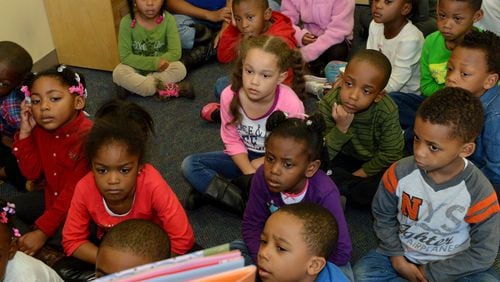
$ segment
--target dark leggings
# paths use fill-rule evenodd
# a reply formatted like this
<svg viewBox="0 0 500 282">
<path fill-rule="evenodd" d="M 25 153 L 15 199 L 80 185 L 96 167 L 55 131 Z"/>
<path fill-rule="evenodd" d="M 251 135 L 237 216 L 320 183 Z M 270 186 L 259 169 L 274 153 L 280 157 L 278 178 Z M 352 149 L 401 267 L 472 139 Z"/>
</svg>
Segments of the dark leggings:
<svg viewBox="0 0 500 282">
<path fill-rule="evenodd" d="M 347 198 L 347 205 L 358 208 L 370 208 L 372 200 L 376 192 L 385 169 L 374 175 L 365 178 L 361 177 L 353 176 L 352 173 L 358 170 L 364 162 L 340 153 L 330 162 L 329 168 L 333 172 L 330 176 L 339 188 L 341 194 Z"/>
<path fill-rule="evenodd" d="M 323 52 L 316 60 L 309 62 L 308 66 L 311 73 L 317 76 L 325 77 L 324 69 L 327 63 L 333 60 L 347 61 L 348 54 L 350 47 L 347 41 L 342 42 L 332 46 Z"/>
</svg>

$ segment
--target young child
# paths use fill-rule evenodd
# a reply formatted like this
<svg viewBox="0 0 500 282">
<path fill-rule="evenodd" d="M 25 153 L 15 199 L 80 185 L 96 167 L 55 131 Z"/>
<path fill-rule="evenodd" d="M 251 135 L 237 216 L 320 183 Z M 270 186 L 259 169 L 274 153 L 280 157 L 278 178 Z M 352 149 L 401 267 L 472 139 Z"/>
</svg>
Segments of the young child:
<svg viewBox="0 0 500 282">
<path fill-rule="evenodd" d="M 18 248 L 16 242 L 20 235 L 19 231 L 12 223 L 13 219 L 11 217 L 15 212 L 15 205 L 11 203 L 7 203 L 0 199 L 0 204 L 1 208 L 0 213 L 0 280 L 5 282 L 16 281 L 63 281 L 57 274 L 56 272 L 41 261 L 18 251 Z"/>
<path fill-rule="evenodd" d="M 225 147 L 224 151 L 195 154 L 189 156 L 182 161 L 182 173 L 194 189 L 191 193 L 186 204 L 186 208 L 191 209 L 196 207 L 195 200 L 198 196 L 195 191 L 216 199 L 241 213 L 245 207 L 238 188 L 230 186 L 224 191 L 216 189 L 216 185 L 208 185 L 212 179 L 219 180 L 218 175 L 228 179 L 233 179 L 240 176 L 253 174 L 263 162 L 264 149 L 264 142 L 266 134 L 265 125 L 267 119 L 272 112 L 279 110 L 292 114 L 304 114 L 304 106 L 298 95 L 302 94 L 303 84 L 299 84 L 299 80 L 295 80 L 292 88 L 281 83 L 286 79 L 288 68 L 293 67 L 295 77 L 302 77 L 302 60 L 299 52 L 291 50 L 281 38 L 261 35 L 252 37 L 244 41 L 233 72 L 232 85 L 224 90 L 221 97 L 221 138 Z"/>
<path fill-rule="evenodd" d="M 170 258 L 170 242 L 168 236 L 162 228 L 150 221 L 142 219 L 128 219 L 114 226 L 107 232 L 98 248 L 96 263 L 96 278 L 117 272 L 137 266 Z"/>
<path fill-rule="evenodd" d="M 413 126 L 417 109 L 424 99 L 445 86 L 445 80 L 447 69 L 447 63 L 452 51 L 463 39 L 466 33 L 473 29 L 473 24 L 481 19 L 483 14 L 481 7 L 481 0 L 439 0 L 437 6 L 437 24 L 438 30 L 426 37 L 422 50 L 420 61 L 420 90 L 422 95 L 407 93 L 392 93 L 391 97 L 398 106 L 401 126 L 405 131 L 405 136 L 406 150 L 410 155 L 412 150 L 413 130 Z"/>
<path fill-rule="evenodd" d="M 166 0 L 145 1 L 141 0 L 128 0 L 130 14 L 123 17 L 120 23 L 118 45 L 121 63 L 113 71 L 113 82 L 131 92 L 143 96 L 151 96 L 157 94 L 160 99 L 180 96 L 192 99 L 194 95 L 190 86 L 187 82 L 176 83 L 184 79 L 186 75 L 186 68 L 179 60 L 181 56 L 181 45 L 174 16 L 165 11 Z"/>
<path fill-rule="evenodd" d="M 500 193 L 500 133 L 499 129 L 500 123 L 500 87 L 498 84 L 500 72 L 500 37 L 489 31 L 480 32 L 480 31 L 473 30 L 465 36 L 463 41 L 454 49 L 448 62 L 448 69 L 446 79 L 446 86 L 459 87 L 471 91 L 474 96 L 479 97 L 485 112 L 484 128 L 476 139 L 476 148 L 470 158 L 474 163 L 484 174 L 488 178 L 495 188 L 497 195 Z"/>
<path fill-rule="evenodd" d="M 346 196 L 349 204 L 356 207 L 369 207 L 383 173 L 393 162 L 398 160 L 402 157 L 403 139 L 398 117 L 398 110 L 391 98 L 386 95 L 384 90 L 391 75 L 391 64 L 384 54 L 375 50 L 361 50 L 354 55 L 347 65 L 339 87 L 332 90 L 326 94 L 319 104 L 319 111 L 323 116 L 326 122 L 325 138 L 329 154 L 330 163 L 325 164 L 325 169 L 330 169 L 332 179 L 339 186 L 341 194 Z"/>
<path fill-rule="evenodd" d="M 288 118 L 282 111 L 277 111 L 269 117 L 265 130 L 270 133 L 266 141 L 266 151 L 263 166 L 258 169 L 252 179 L 248 202 L 244 214 L 241 228 L 244 241 L 253 260 L 256 261 L 260 240 L 260 235 L 269 216 L 278 209 L 287 205 L 300 202 L 309 202 L 323 206 L 334 216 L 338 225 L 339 240 L 332 252 L 327 256 L 329 261 L 341 267 L 348 277 L 353 277 L 349 262 L 352 249 L 351 242 L 341 203 L 338 189 L 329 177 L 319 168 L 324 147 L 322 134 L 325 128 L 325 124 L 321 115 L 317 114 L 304 119 L 296 118 Z"/>
<path fill-rule="evenodd" d="M 220 63 L 228 63 L 234 60 L 237 56 L 238 48 L 244 36 L 266 34 L 281 37 L 287 44 L 291 48 L 296 48 L 297 42 L 294 36 L 295 32 L 290 19 L 279 12 L 271 10 L 267 0 L 232 0 L 232 11 L 235 25 L 231 24 L 221 33 L 217 51 L 217 57 Z"/>
<path fill-rule="evenodd" d="M 97 226 L 96 237 L 99 241 L 109 228 L 127 219 L 138 218 L 150 220 L 160 225 L 170 237 L 172 254 L 183 254 L 189 251 L 194 245 L 194 239 L 193 232 L 185 212 L 176 196 L 159 172 L 152 166 L 144 162 L 145 146 L 148 137 L 153 130 L 154 126 L 152 118 L 144 109 L 135 104 L 117 101 L 111 101 L 104 104 L 96 114 L 96 120 L 86 143 L 86 153 L 91 165 L 91 171 L 78 182 L 63 231 L 63 245 L 66 255 L 72 256 L 89 263 L 96 264 L 97 246 L 89 240 L 91 221 Z"/>
<path fill-rule="evenodd" d="M 335 219 L 328 210 L 318 205 L 310 203 L 298 203 L 284 206 L 274 213 L 268 218 L 260 238 L 260 245 L 258 255 L 258 273 L 261 281 L 349 281 L 336 265 L 328 261 L 329 254 L 335 249 L 338 235 L 338 229 Z"/>
<path fill-rule="evenodd" d="M 498 281 L 493 270 L 489 270 L 495 260 L 499 246 L 500 209 L 495 191 L 489 182 L 477 167 L 465 158 L 473 153 L 475 147 L 474 140 L 481 130 L 484 118 L 481 102 L 468 91 L 460 88 L 446 88 L 440 90 L 424 101 L 417 113 L 415 124 L 414 155 L 401 160 L 392 165 L 385 174 L 373 202 L 374 230 L 380 241 L 378 249 L 360 260 L 354 267 L 356 281 L 382 281 L 395 280 L 400 277 L 413 281 Z"/>
<path fill-rule="evenodd" d="M 287 43 L 290 48 L 294 49 L 297 45 L 294 35 L 295 31 L 289 18 L 279 12 L 270 10 L 268 0 L 232 0 L 232 8 L 235 26 L 232 24 L 225 28 L 221 34 L 217 50 L 217 57 L 220 63 L 229 63 L 235 59 L 240 45 L 245 36 L 265 34 L 280 37 Z M 216 99 L 220 101 L 220 96 L 222 92 L 230 83 L 230 78 L 226 75 L 217 80 L 214 87 Z M 201 112 L 206 112 L 205 116 L 207 121 L 211 121 L 210 115 L 213 114 L 211 110 L 205 109 Z M 284 83 L 291 86 L 293 78 L 291 71 Z M 209 103 L 207 106 L 213 109 L 219 109 L 220 104 Z"/>
<path fill-rule="evenodd" d="M 20 128 L 21 114 L 21 103 L 25 96 L 19 91 L 19 87 L 23 79 L 31 70 L 33 64 L 31 56 L 24 48 L 13 42 L 7 41 L 0 41 L 0 139 L 0 179 L 11 184 L 19 190 L 24 190 L 26 181 L 20 170 L 15 157 L 11 151 L 14 134 Z"/>
<path fill-rule="evenodd" d="M 324 77 L 324 68 L 327 62 L 334 60 L 346 61 L 348 53 L 349 45 L 348 40 L 352 39 L 352 33 L 354 25 L 354 9 L 355 5 L 354 1 L 344 0 L 334 0 L 330 1 L 316 0 L 282 0 L 281 12 L 292 20 L 296 31 L 295 37 L 300 47 L 303 58 L 309 65 L 311 73 L 315 75 Z"/>
<path fill-rule="evenodd" d="M 15 136 L 13 150 L 23 175 L 30 180 L 36 180 L 43 177 L 46 183 L 43 191 L 35 191 L 18 196 L 13 200 L 17 207 L 17 215 L 26 226 L 18 226 L 23 234 L 18 241 L 19 249 L 29 255 L 34 255 L 45 243 L 49 239 L 48 243 L 58 248 L 61 247 L 61 231 L 73 194 L 75 185 L 88 171 L 87 161 L 83 153 L 83 143 L 93 123 L 84 115 L 83 110 L 87 93 L 83 76 L 62 65 L 37 74 L 27 79 L 21 90 L 26 97 L 21 106 L 21 123 L 19 132 Z M 29 228 L 34 222 L 35 230 Z"/>
<path fill-rule="evenodd" d="M 373 0 L 371 7 L 373 19 L 370 25 L 366 49 L 380 50 L 389 60 L 392 66 L 392 72 L 388 83 L 385 89 L 388 93 L 393 92 L 398 92 L 420 94 L 420 56 L 424 40 L 422 33 L 408 18 L 412 11 L 415 0 L 395 0 L 393 1 Z"/>
</svg>

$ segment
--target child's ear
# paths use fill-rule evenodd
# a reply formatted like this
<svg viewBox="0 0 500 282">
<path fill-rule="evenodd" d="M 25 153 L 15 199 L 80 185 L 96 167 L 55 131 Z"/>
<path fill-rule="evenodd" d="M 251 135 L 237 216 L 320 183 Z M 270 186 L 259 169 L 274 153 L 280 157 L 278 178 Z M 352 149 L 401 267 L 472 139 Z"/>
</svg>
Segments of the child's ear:
<svg viewBox="0 0 500 282">
<path fill-rule="evenodd" d="M 479 10 L 475 12 L 473 18 L 473 22 L 476 23 L 481 20 L 484 14 L 483 10 L 481 9 L 479 9 Z"/>
<path fill-rule="evenodd" d="M 470 142 L 463 145 L 461 150 L 459 154 L 460 157 L 464 158 L 468 157 L 474 153 L 476 145 L 474 142 Z"/>
<path fill-rule="evenodd" d="M 401 15 L 406 16 L 410 14 L 412 10 L 412 4 L 410 3 L 405 3 L 402 8 L 401 11 Z"/>
<path fill-rule="evenodd" d="M 382 100 L 382 98 L 386 95 L 386 91 L 384 90 L 380 91 L 380 92 L 376 94 L 376 96 L 374 100 L 375 103 L 376 101 L 376 103 Z"/>
<path fill-rule="evenodd" d="M 281 73 L 280 72 L 278 84 L 284 83 L 282 82 L 285 81 L 288 76 L 288 70 L 285 71 Z"/>
<path fill-rule="evenodd" d="M 12 239 L 9 246 L 8 259 L 11 260 L 15 255 L 18 249 L 17 240 L 17 238 L 13 238 L 15 239 Z"/>
<path fill-rule="evenodd" d="M 320 160 L 315 160 L 311 162 L 309 162 L 309 163 L 306 170 L 305 176 L 308 178 L 312 177 L 317 171 L 319 169 L 321 162 Z"/>
<path fill-rule="evenodd" d="M 267 8 L 264 13 L 264 19 L 265 21 L 269 21 L 270 20 L 272 16 L 272 12 L 271 8 Z"/>
<path fill-rule="evenodd" d="M 308 262 L 307 269 L 307 274 L 311 276 L 316 276 L 322 271 L 326 264 L 326 259 L 322 257 L 317 256 L 313 256 Z"/>
<path fill-rule="evenodd" d="M 490 89 L 495 86 L 498 82 L 499 78 L 499 74 L 497 73 L 493 73 L 489 74 L 485 81 L 484 80 L 483 87 L 485 89 Z"/>
<path fill-rule="evenodd" d="M 75 98 L 74 105 L 76 110 L 82 110 L 85 106 L 85 99 L 83 97 L 79 96 L 75 96 Z"/>
</svg>

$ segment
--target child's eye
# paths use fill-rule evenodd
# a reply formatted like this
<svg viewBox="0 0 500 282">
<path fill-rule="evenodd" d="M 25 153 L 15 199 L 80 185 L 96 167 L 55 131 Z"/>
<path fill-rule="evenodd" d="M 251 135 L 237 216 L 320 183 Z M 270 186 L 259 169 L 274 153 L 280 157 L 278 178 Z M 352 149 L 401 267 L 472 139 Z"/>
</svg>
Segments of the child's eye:
<svg viewBox="0 0 500 282">
<path fill-rule="evenodd" d="M 348 87 L 352 87 L 353 86 L 352 82 L 348 81 L 344 81 L 344 85 Z"/>
<path fill-rule="evenodd" d="M 129 168 L 121 168 L 120 171 L 120 173 L 124 174 L 128 174 L 126 173 L 130 172 L 131 169 Z"/>
<path fill-rule="evenodd" d="M 439 148 L 434 145 L 429 145 L 429 147 L 430 151 L 435 152 L 439 151 Z"/>
<path fill-rule="evenodd" d="M 62 99 L 59 97 L 51 97 L 50 100 L 52 102 L 56 102 Z"/>
<path fill-rule="evenodd" d="M 461 72 L 461 76 L 466 77 L 471 75 L 469 73 Z"/>
<path fill-rule="evenodd" d="M 31 103 L 32 105 L 36 105 L 40 103 L 40 100 L 38 99 L 31 99 Z"/>
<path fill-rule="evenodd" d="M 263 239 L 260 239 L 260 244 L 263 245 L 267 244 L 267 241 Z"/>
<path fill-rule="evenodd" d="M 280 246 L 277 246 L 277 250 L 280 252 L 285 252 L 288 251 L 284 248 Z"/>
<path fill-rule="evenodd" d="M 264 74 L 263 73 L 263 77 L 266 78 L 270 78 L 271 76 L 272 75 Z"/>
<path fill-rule="evenodd" d="M 103 174 L 107 173 L 107 169 L 101 168 L 96 168 L 96 172 L 99 174 Z"/>
<path fill-rule="evenodd" d="M 272 163 L 274 162 L 274 157 L 270 156 L 267 156 L 266 159 L 267 162 Z"/>
<path fill-rule="evenodd" d="M 254 16 L 249 16 L 246 18 L 250 21 L 252 21 L 254 18 Z"/>
<path fill-rule="evenodd" d="M 252 74 L 254 72 L 251 70 L 247 69 L 244 71 L 248 74 Z"/>
<path fill-rule="evenodd" d="M 235 21 L 238 22 L 242 21 L 241 20 L 241 18 L 237 17 L 235 17 Z"/>
<path fill-rule="evenodd" d="M 439 14 L 438 17 L 441 19 L 445 19 L 446 17 L 447 16 L 443 14 Z"/>
<path fill-rule="evenodd" d="M 290 162 L 286 162 L 282 165 L 286 168 L 289 169 L 293 167 L 294 165 Z"/>
<path fill-rule="evenodd" d="M 454 21 L 458 23 L 461 22 L 463 18 L 459 17 L 454 17 L 454 19 L 453 17 Z"/>
<path fill-rule="evenodd" d="M 363 89 L 363 93 L 366 97 L 367 96 L 371 94 L 371 89 Z"/>
<path fill-rule="evenodd" d="M 414 140 L 415 142 L 419 142 L 420 140 L 420 138 L 416 135 L 414 135 Z"/>
</svg>

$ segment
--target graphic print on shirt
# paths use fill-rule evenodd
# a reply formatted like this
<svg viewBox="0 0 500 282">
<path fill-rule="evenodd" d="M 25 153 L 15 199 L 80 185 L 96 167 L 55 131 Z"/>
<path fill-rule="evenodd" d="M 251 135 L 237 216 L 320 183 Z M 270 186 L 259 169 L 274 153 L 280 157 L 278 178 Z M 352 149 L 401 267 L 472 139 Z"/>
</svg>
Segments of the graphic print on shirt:
<svg viewBox="0 0 500 282">
<path fill-rule="evenodd" d="M 151 56 L 156 57 L 161 55 L 165 52 L 164 51 L 166 45 L 165 42 L 159 41 L 152 41 L 152 40 L 148 38 L 141 41 L 133 41 L 132 44 L 132 49 L 134 54 L 144 56 Z"/>
<path fill-rule="evenodd" d="M 247 117 L 245 113 L 242 111 L 242 119 L 241 123 L 237 124 L 236 127 L 242 141 L 247 149 L 254 152 L 261 153 L 265 153 L 265 137 L 266 133 L 265 124 L 267 120 L 267 116 L 256 120 L 253 120 Z"/>
<path fill-rule="evenodd" d="M 442 63 L 430 64 L 429 65 L 429 69 L 431 73 L 431 75 L 438 84 L 444 84 L 445 82 L 447 70 L 447 62 Z"/>
<path fill-rule="evenodd" d="M 407 258 L 416 263 L 424 263 L 449 257 L 468 248 L 470 244 L 469 232 L 470 226 L 464 221 L 471 202 L 471 198 L 463 182 L 440 191 L 435 191 L 423 178 L 417 170 L 399 181 L 396 193 L 399 207 L 398 220 L 400 224 L 399 236 Z"/>
</svg>

